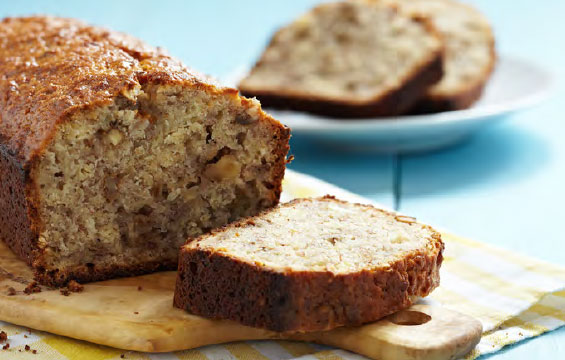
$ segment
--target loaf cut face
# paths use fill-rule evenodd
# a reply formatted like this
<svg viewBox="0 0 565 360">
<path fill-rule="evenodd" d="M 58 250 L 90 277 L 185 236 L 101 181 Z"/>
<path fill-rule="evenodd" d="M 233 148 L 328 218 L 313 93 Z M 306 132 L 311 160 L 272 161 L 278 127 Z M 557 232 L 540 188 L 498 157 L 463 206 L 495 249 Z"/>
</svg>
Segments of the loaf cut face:
<svg viewBox="0 0 565 360">
<path fill-rule="evenodd" d="M 440 80 L 442 73 L 442 43 L 431 25 L 421 18 L 400 13 L 397 8 L 377 2 L 348 1 L 320 5 L 278 31 L 248 76 L 240 82 L 239 88 L 245 95 L 256 96 L 264 106 L 302 110 L 338 117 L 357 117 L 395 115 L 403 113 L 421 97 L 431 85 Z"/>
<path fill-rule="evenodd" d="M 428 18 L 441 34 L 445 45 L 444 75 L 441 81 L 434 85 L 415 107 L 414 112 L 436 112 L 462 109 L 467 108 L 479 99 L 488 80 L 494 68 L 496 60 L 494 36 L 490 25 L 486 17 L 473 7 L 455 0 L 386 0 L 386 2 L 399 6 L 402 10 L 412 14 L 419 14 Z"/>
<path fill-rule="evenodd" d="M 72 279 L 84 282 L 176 268 L 179 247 L 189 238 L 274 205 L 278 203 L 288 148 L 289 130 L 261 110 L 259 103 L 239 96 L 237 90 L 218 86 L 189 70 L 177 60 L 156 49 L 125 35 L 86 25 L 76 20 L 49 17 L 8 18 L 0 23 L 0 73 L 0 179 L 0 238 L 35 269 L 37 279 L 45 284 L 59 286 Z"/>
<path fill-rule="evenodd" d="M 373 321 L 411 305 L 416 297 L 428 295 L 439 283 L 439 269 L 442 262 L 443 244 L 439 234 L 429 227 L 415 222 L 414 219 L 389 213 L 367 205 L 352 204 L 327 197 L 296 200 L 202 236 L 182 247 L 179 259 L 179 269 L 174 301 L 175 306 L 205 317 L 234 320 L 246 325 L 284 332 L 328 330 L 339 326 L 356 325 Z"/>
</svg>

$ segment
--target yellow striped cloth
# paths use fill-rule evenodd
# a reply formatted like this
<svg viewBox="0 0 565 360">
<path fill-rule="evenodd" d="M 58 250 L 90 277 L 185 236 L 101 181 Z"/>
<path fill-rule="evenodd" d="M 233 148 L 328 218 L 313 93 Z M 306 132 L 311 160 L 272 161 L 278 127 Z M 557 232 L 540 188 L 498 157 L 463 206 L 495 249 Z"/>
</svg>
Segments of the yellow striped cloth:
<svg viewBox="0 0 565 360">
<path fill-rule="evenodd" d="M 510 251 L 442 232 L 446 245 L 445 260 L 441 270 L 441 286 L 422 302 L 440 305 L 475 317 L 483 323 L 484 331 L 481 342 L 466 358 L 473 359 L 480 355 L 498 351 L 503 347 L 557 328 L 565 324 L 565 268 L 517 254 Z M 237 359 L 242 360 L 261 359 L 265 360 L 300 359 L 336 360 L 365 358 L 352 353 L 319 345 L 285 341 L 251 341 L 210 346 L 197 349 L 165 354 L 145 354 L 109 348 L 50 334 L 28 330 L 17 326 L 0 322 L 0 328 L 10 334 L 10 351 L 0 350 L 0 358 L 5 359 L 91 359 L 95 360 L 124 358 L 133 359 L 174 360 L 178 359 L 195 360 Z M 368 200 L 311 177 L 288 171 L 284 185 L 283 202 L 298 197 L 320 196 L 330 194 L 349 201 L 369 203 Z M 36 350 L 37 355 L 25 350 L 25 344 Z"/>
</svg>

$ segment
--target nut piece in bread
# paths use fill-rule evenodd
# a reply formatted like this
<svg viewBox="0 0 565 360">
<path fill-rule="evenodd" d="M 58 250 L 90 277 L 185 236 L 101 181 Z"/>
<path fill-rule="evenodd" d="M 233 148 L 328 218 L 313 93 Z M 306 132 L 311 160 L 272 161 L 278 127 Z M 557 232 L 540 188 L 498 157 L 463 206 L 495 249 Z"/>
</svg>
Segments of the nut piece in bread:
<svg viewBox="0 0 565 360">
<path fill-rule="evenodd" d="M 44 284 L 60 286 L 71 280 L 86 282 L 176 268 L 179 248 L 187 239 L 242 217 L 251 215 L 278 203 L 288 147 L 289 130 L 262 111 L 258 102 L 239 96 L 237 90 L 216 85 L 163 52 L 131 37 L 70 19 L 43 16 L 5 19 L 0 23 L 0 158 L 0 238 L 35 270 L 37 280 Z"/>
<path fill-rule="evenodd" d="M 346 1 L 320 5 L 278 31 L 248 76 L 240 82 L 239 88 L 244 95 L 256 96 L 265 107 L 286 108 L 345 118 L 395 115 L 403 113 L 413 106 L 442 75 L 442 43 L 434 28 L 424 18 L 403 14 L 395 7 L 378 2 Z"/>
<path fill-rule="evenodd" d="M 444 75 L 442 79 L 428 91 L 427 95 L 420 100 L 412 111 L 417 112 L 437 112 L 462 109 L 468 108 L 479 99 L 488 80 L 494 68 L 496 60 L 495 43 L 492 29 L 487 19 L 477 9 L 456 0 L 384 0 L 387 2 L 398 6 L 402 10 L 414 15 L 418 14 L 429 18 L 441 35 L 445 44 Z"/>
<path fill-rule="evenodd" d="M 322 198 L 296 200 L 227 226 L 186 244 L 181 250 L 174 305 L 191 313 L 209 318 L 234 320 L 246 325 L 284 332 L 328 330 L 340 326 L 357 325 L 373 321 L 410 306 L 416 297 L 427 296 L 439 283 L 439 271 L 442 261 L 443 244 L 439 233 L 411 218 L 400 216 L 366 205 L 347 203 L 327 196 Z"/>
</svg>

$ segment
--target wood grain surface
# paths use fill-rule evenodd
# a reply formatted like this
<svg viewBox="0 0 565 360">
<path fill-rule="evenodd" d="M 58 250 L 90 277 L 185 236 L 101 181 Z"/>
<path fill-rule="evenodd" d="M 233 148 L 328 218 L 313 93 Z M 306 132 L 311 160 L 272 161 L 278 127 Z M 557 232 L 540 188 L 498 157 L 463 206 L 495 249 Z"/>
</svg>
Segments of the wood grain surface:
<svg viewBox="0 0 565 360">
<path fill-rule="evenodd" d="M 72 292 L 65 296 L 60 290 L 41 287 L 41 292 L 27 294 L 23 291 L 32 281 L 32 271 L 1 242 L 0 247 L 0 320 L 31 328 L 127 350 L 150 352 L 169 352 L 234 341 L 278 338 L 309 341 L 338 347 L 356 352 L 374 359 L 448 359 L 461 356 L 471 350 L 480 340 L 482 328 L 479 322 L 467 316 L 437 307 L 417 305 L 377 322 L 354 328 L 342 328 L 331 331 L 305 334 L 281 334 L 244 326 L 230 321 L 217 321 L 194 316 L 172 306 L 172 302 L 176 272 L 162 272 L 143 276 L 86 284 L 82 292 Z"/>
</svg>

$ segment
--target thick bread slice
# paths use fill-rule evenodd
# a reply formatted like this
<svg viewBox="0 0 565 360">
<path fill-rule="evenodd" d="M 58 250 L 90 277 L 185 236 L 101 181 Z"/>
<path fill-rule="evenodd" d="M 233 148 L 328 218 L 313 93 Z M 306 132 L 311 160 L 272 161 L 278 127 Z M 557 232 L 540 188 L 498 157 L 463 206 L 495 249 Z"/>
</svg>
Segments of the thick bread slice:
<svg viewBox="0 0 565 360">
<path fill-rule="evenodd" d="M 432 26 L 423 18 L 402 14 L 393 6 L 376 3 L 348 1 L 320 5 L 277 32 L 257 63 L 246 78 L 238 85 L 244 95 L 256 96 L 264 106 L 300 110 L 336 117 L 361 117 L 394 115 L 403 113 L 425 94 L 426 90 L 440 79 L 442 74 L 442 43 Z"/>
<path fill-rule="evenodd" d="M 289 130 L 263 112 L 257 101 L 240 97 L 237 90 L 216 85 L 158 49 L 125 35 L 70 19 L 41 17 L 9 18 L 0 22 L 0 181 L 0 239 L 35 269 L 37 279 L 45 284 L 59 286 L 72 279 L 84 282 L 176 268 L 179 247 L 191 236 L 196 236 L 241 217 L 255 214 L 278 203 L 288 148 Z"/>
<path fill-rule="evenodd" d="M 413 15 L 427 16 L 443 37 L 445 44 L 444 75 L 441 81 L 432 87 L 424 98 L 414 108 L 414 112 L 436 112 L 461 109 L 467 108 L 478 100 L 494 68 L 496 60 L 494 35 L 488 21 L 479 11 L 472 7 L 454 0 L 386 0 L 386 2 L 397 5 L 402 9 Z"/>
<path fill-rule="evenodd" d="M 439 269 L 442 262 L 443 244 L 439 233 L 427 226 L 414 222 L 414 219 L 389 213 L 367 205 L 351 204 L 327 196 L 322 198 L 296 200 L 248 219 L 240 221 L 189 243 L 181 248 L 178 276 L 174 299 L 175 306 L 205 317 L 235 320 L 243 324 L 282 332 L 326 330 L 345 325 L 356 325 L 373 321 L 411 305 L 416 297 L 428 295 L 439 283 Z"/>
</svg>

